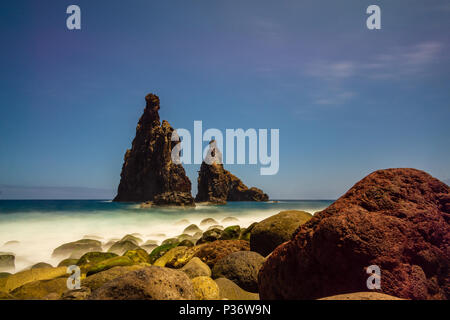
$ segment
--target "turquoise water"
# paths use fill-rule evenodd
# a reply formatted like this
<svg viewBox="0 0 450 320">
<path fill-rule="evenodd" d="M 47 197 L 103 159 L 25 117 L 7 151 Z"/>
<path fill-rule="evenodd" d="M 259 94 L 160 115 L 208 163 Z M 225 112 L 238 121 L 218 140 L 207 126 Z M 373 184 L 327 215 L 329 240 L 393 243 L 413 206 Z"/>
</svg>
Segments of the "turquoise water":
<svg viewBox="0 0 450 320">
<path fill-rule="evenodd" d="M 94 237 L 106 242 L 112 239 L 119 239 L 127 234 L 138 233 L 143 240 L 154 240 L 161 241 L 167 238 L 181 234 L 187 224 L 175 224 L 182 219 L 187 219 L 191 223 L 199 224 L 204 218 L 213 218 L 220 222 L 223 218 L 231 216 L 238 218 L 239 222 L 221 224 L 225 227 L 231 224 L 238 224 L 242 227 L 246 227 L 252 223 L 260 221 L 283 210 L 303 210 L 312 213 L 322 210 L 333 202 L 329 200 L 282 200 L 278 202 L 232 202 L 222 206 L 199 205 L 195 208 L 186 209 L 170 208 L 157 208 L 141 209 L 137 203 L 115 203 L 110 201 L 92 200 L 28 200 L 24 201 L 14 200 L 0 200 L 0 252 L 13 252 L 16 256 L 16 272 L 42 261 L 56 265 L 59 261 L 50 257 L 53 249 L 64 243 L 81 239 Z M 20 241 L 11 245 L 3 245 L 9 241 Z"/>
</svg>

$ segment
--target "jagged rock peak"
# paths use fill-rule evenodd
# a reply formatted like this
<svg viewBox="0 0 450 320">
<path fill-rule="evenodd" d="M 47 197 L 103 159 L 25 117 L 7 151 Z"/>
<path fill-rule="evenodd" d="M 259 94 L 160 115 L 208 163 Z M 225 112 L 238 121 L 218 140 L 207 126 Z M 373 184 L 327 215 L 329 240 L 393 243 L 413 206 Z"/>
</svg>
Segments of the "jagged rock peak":
<svg viewBox="0 0 450 320">
<path fill-rule="evenodd" d="M 201 165 L 198 178 L 198 192 L 195 201 L 200 202 L 225 203 L 228 201 L 266 201 L 269 199 L 267 194 L 255 187 L 249 188 L 238 178 L 223 168 L 222 159 L 222 154 L 213 139 L 210 143 L 209 149 L 207 155 Z"/>
<path fill-rule="evenodd" d="M 174 130 L 167 121 L 163 120 L 161 125 L 159 116 L 160 102 L 159 97 L 153 94 L 148 94 L 145 98 L 146 102 L 146 106 L 142 115 L 139 120 L 136 130 L 136 135 L 132 143 L 132 148 L 126 151 L 124 159 L 118 193 L 114 201 L 129 202 L 139 202 L 152 201 L 157 195 L 169 192 L 174 192 L 183 196 L 183 198 L 190 197 L 191 187 L 191 183 L 186 174 L 184 169 L 181 164 L 176 164 L 172 162 L 171 152 L 177 142 L 171 141 L 171 137 Z"/>
</svg>

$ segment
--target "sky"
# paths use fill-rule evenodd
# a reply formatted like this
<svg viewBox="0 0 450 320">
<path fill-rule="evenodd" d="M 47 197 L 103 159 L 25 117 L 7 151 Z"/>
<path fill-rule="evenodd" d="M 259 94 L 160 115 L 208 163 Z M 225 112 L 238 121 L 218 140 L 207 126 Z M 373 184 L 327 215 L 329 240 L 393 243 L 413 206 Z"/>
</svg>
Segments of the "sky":
<svg viewBox="0 0 450 320">
<path fill-rule="evenodd" d="M 115 193 L 119 182 L 124 153 L 131 145 L 137 123 L 145 105 L 144 96 L 152 91 L 161 98 L 160 116 L 174 127 L 193 130 L 193 120 L 203 120 L 203 128 L 253 128 L 280 129 L 280 167 L 276 176 L 259 175 L 260 165 L 228 165 L 224 166 L 248 185 L 260 187 L 273 199 L 336 199 L 363 177 L 378 169 L 397 167 L 415 167 L 448 182 L 450 177 L 450 54 L 450 2 L 434 0 L 358 1 L 238 0 L 105 1 L 95 0 L 47 1 L 18 0 L 3 1 L 0 10 L 0 31 L 2 42 L 0 53 L 0 182 L 4 189 L 3 199 L 12 187 L 16 198 L 29 193 L 30 188 L 74 190 L 67 197 L 78 198 L 90 189 L 93 198 Z M 76 3 L 81 9 L 81 30 L 68 30 L 66 26 L 66 7 Z M 369 30 L 366 26 L 366 7 L 376 3 L 381 9 L 381 30 Z M 195 196 L 198 164 L 184 165 L 192 183 Z"/>
</svg>

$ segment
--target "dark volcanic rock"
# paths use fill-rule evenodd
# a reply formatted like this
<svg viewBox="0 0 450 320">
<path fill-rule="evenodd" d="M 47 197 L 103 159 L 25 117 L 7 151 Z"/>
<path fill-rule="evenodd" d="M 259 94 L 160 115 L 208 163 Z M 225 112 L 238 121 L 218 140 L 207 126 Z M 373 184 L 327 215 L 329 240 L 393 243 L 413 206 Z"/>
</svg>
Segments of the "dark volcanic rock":
<svg viewBox="0 0 450 320">
<path fill-rule="evenodd" d="M 344 293 L 367 291 L 367 266 L 376 265 L 381 268 L 381 288 L 380 292 L 401 298 L 414 299 L 450 299 L 450 278 L 449 274 L 450 254 L 450 187 L 424 172 L 413 169 L 388 169 L 374 172 L 356 184 L 343 196 L 325 210 L 315 214 L 313 218 L 297 230 L 292 240 L 278 247 L 268 258 L 259 273 L 259 286 L 261 299 L 315 299 Z"/>
<path fill-rule="evenodd" d="M 92 300 L 178 300 L 195 299 L 194 289 L 192 283 L 187 275 L 182 271 L 159 267 L 151 266 L 139 270 L 130 272 L 107 283 L 96 290 L 88 298 Z"/>
<path fill-rule="evenodd" d="M 140 119 L 136 129 L 136 135 L 133 141 L 131 149 L 126 151 L 117 195 L 113 201 L 132 202 L 142 202 L 154 200 L 156 195 L 168 192 L 178 192 L 185 193 L 190 195 L 191 189 L 191 183 L 185 173 L 185 171 L 181 164 L 176 164 L 172 162 L 171 151 L 178 141 L 171 141 L 172 134 L 174 130 L 166 120 L 160 122 L 159 114 L 160 104 L 159 98 L 153 94 L 146 95 L 146 106 L 143 114 Z"/>
<path fill-rule="evenodd" d="M 250 246 L 248 242 L 243 240 L 219 240 L 199 246 L 198 247 L 198 251 L 193 255 L 199 258 L 210 267 L 214 266 L 216 262 L 230 254 L 234 252 L 241 251 L 248 251 Z"/>
<path fill-rule="evenodd" d="M 249 251 L 239 251 L 230 254 L 218 261 L 214 266 L 212 270 L 212 274 L 213 278 L 219 278 L 224 277 L 236 283 L 240 287 L 250 292 L 258 292 L 258 273 L 264 261 L 264 257 L 255 252 Z"/>
<path fill-rule="evenodd" d="M 160 194 L 159 194 L 154 197 L 153 204 L 159 206 L 173 205 L 178 206 L 195 206 L 194 200 L 191 194 L 186 192 L 176 192 L 170 191 L 172 192 L 167 192 Z"/>
<path fill-rule="evenodd" d="M 214 141 L 211 141 L 207 159 L 201 165 L 198 180 L 198 192 L 195 201 L 198 202 L 223 203 L 227 201 L 266 201 L 269 199 L 267 194 L 266 194 L 260 189 L 253 187 L 249 189 L 241 180 L 223 168 L 220 151 L 219 152 Z"/>
</svg>

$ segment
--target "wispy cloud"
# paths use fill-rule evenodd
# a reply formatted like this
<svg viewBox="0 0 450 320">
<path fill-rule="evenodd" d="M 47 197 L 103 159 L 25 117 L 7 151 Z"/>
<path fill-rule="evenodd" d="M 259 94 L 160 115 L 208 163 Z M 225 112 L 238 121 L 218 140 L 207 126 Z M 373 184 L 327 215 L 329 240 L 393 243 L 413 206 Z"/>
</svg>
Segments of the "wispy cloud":
<svg viewBox="0 0 450 320">
<path fill-rule="evenodd" d="M 352 61 L 348 60 L 334 61 L 329 61 L 319 60 L 309 65 L 306 69 L 306 74 L 327 83 L 327 87 L 332 89 L 327 89 L 320 98 L 313 98 L 315 104 L 328 105 L 345 103 L 357 94 L 348 88 L 348 82 L 354 78 L 374 80 L 400 80 L 413 77 L 417 78 L 426 75 L 432 65 L 439 61 L 445 49 L 443 43 L 430 41 L 409 46 L 398 46 L 386 52 L 373 55 L 362 61 Z"/>
</svg>

